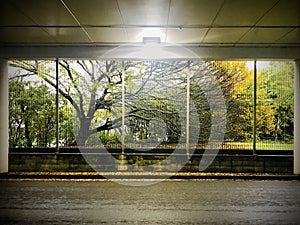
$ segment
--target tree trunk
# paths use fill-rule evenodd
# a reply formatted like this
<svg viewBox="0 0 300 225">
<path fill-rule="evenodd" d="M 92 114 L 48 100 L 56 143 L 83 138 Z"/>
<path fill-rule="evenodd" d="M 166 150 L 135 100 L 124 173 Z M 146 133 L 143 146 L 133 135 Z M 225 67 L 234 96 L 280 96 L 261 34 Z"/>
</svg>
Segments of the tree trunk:
<svg viewBox="0 0 300 225">
<path fill-rule="evenodd" d="M 78 146 L 82 146 L 86 145 L 86 143 L 90 135 L 89 129 L 91 121 L 91 119 L 89 118 L 81 118 L 80 121 L 81 124 L 80 125 L 79 131 L 76 138 L 76 142 Z"/>
<path fill-rule="evenodd" d="M 32 148 L 30 147 L 32 147 L 32 142 L 30 137 L 30 133 L 29 124 L 27 120 L 26 120 L 24 124 L 25 124 L 25 135 L 27 146 L 28 147 Z"/>
</svg>

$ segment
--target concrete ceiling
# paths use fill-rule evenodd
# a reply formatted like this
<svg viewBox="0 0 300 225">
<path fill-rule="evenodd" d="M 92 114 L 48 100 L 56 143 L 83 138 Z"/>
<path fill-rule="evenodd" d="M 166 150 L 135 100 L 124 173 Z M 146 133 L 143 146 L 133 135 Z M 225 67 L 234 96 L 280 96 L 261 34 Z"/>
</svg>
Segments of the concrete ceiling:
<svg viewBox="0 0 300 225">
<path fill-rule="evenodd" d="M 55 47 L 69 46 L 78 47 L 94 46 L 99 47 L 115 46 L 126 43 L 137 43 L 142 42 L 142 36 L 159 36 L 163 42 L 180 44 L 191 47 L 210 47 L 215 48 L 220 47 L 228 49 L 239 48 L 249 49 L 254 48 L 268 48 L 293 50 L 296 57 L 300 49 L 300 0 L 172 0 L 90 0 L 86 1 L 78 0 L 1 0 L 0 37 L 1 56 L 5 56 L 4 50 L 12 49 L 16 51 L 16 47 Z"/>
</svg>

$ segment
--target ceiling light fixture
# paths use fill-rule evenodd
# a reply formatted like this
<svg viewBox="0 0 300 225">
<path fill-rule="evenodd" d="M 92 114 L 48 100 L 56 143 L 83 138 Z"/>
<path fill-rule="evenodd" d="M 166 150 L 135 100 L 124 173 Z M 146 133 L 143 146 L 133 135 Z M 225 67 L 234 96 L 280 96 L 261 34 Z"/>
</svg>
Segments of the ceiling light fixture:
<svg viewBox="0 0 300 225">
<path fill-rule="evenodd" d="M 153 43 L 160 44 L 161 42 L 161 38 L 159 37 L 143 37 L 143 43 L 146 44 Z"/>
</svg>

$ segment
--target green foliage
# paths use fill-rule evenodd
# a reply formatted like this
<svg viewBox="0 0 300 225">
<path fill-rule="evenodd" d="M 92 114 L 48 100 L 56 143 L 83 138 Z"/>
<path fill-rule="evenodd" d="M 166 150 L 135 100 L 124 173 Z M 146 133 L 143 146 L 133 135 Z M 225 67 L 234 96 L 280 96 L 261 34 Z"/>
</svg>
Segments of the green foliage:
<svg viewBox="0 0 300 225">
<path fill-rule="evenodd" d="M 265 90 L 266 95 L 266 99 L 272 107 L 274 111 L 274 127 L 273 131 L 267 135 L 270 136 L 275 140 L 280 140 L 288 142 L 291 142 L 293 138 L 293 117 L 294 106 L 293 108 L 294 100 L 294 67 L 292 62 L 271 62 L 269 70 L 263 70 L 261 71 L 263 79 L 261 83 L 261 89 Z"/>
<path fill-rule="evenodd" d="M 120 142 L 117 135 L 113 132 L 107 130 L 103 130 L 103 131 L 98 132 L 98 136 L 100 139 L 101 143 L 105 145 L 108 144 L 119 144 Z"/>
<path fill-rule="evenodd" d="M 166 98 L 162 98 L 151 96 L 153 97 L 145 97 L 144 99 L 140 99 L 138 103 L 134 105 L 134 109 L 140 109 L 135 113 L 129 116 L 129 133 L 131 137 L 135 137 L 135 141 L 150 140 L 155 143 L 160 140 L 155 140 L 153 134 L 155 132 L 151 132 L 151 127 L 155 121 L 161 120 L 161 123 L 166 123 L 165 124 L 165 136 L 161 142 L 166 143 L 177 143 L 180 137 L 181 132 L 181 128 L 180 119 L 177 111 L 174 106 Z M 159 125 L 163 127 L 163 124 Z"/>
<path fill-rule="evenodd" d="M 46 147 L 55 146 L 56 140 L 56 103 L 55 105 L 56 98 L 55 93 L 51 93 L 48 86 L 36 81 L 28 81 L 10 80 L 9 85 L 9 103 L 10 107 L 9 126 L 10 127 L 9 134 L 9 142 L 11 147 Z M 73 132 L 72 108 L 62 100 L 59 109 L 59 134 L 61 145 L 71 145 L 74 143 L 75 139 Z"/>
<path fill-rule="evenodd" d="M 11 80 L 9 84 L 10 93 L 9 97 L 10 111 L 10 117 L 9 121 L 10 125 L 10 146 L 15 147 L 31 147 L 35 146 L 42 147 L 48 147 L 54 142 L 55 132 L 55 95 L 49 91 L 47 86 L 36 81 L 28 82 L 30 81 L 25 82 L 21 81 Z"/>
<path fill-rule="evenodd" d="M 225 99 L 225 103 L 227 108 L 227 124 L 225 136 L 225 140 L 230 141 L 247 141 L 251 139 L 252 129 L 252 117 L 253 113 L 252 112 L 252 99 L 251 84 L 249 89 L 249 83 L 248 79 L 251 74 L 247 67 L 245 61 L 220 61 L 214 62 L 214 61 L 209 63 L 214 67 L 215 73 L 213 73 L 221 88 Z M 247 96 L 250 95 L 251 97 L 246 99 L 240 99 L 239 96 L 243 95 Z"/>
<path fill-rule="evenodd" d="M 60 101 L 61 99 L 59 110 L 59 134 L 60 144 L 64 146 L 69 146 L 74 145 L 75 141 L 75 138 L 73 124 L 73 119 L 74 111 L 73 107 L 68 104 L 67 103 L 65 99 L 63 99 L 60 95 Z"/>
<path fill-rule="evenodd" d="M 198 118 L 200 123 L 200 128 L 199 141 L 197 141 L 201 144 L 206 144 L 208 141 L 211 129 L 211 113 L 209 104 L 206 98 L 205 94 L 198 83 L 199 82 L 192 81 L 190 85 L 190 95 L 193 102 L 197 111 Z M 191 126 L 193 125 L 192 123 Z"/>
</svg>

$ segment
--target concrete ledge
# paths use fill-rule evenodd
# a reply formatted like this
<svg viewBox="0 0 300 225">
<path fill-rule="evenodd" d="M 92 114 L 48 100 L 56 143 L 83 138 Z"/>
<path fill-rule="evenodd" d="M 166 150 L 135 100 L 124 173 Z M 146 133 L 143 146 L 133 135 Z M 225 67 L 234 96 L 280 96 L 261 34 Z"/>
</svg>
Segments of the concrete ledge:
<svg viewBox="0 0 300 225">
<path fill-rule="evenodd" d="M 84 155 L 75 153 L 65 154 L 35 153 L 17 153 L 15 154 L 9 154 L 9 172 L 88 172 L 101 171 L 110 172 L 116 170 L 116 162 L 113 162 L 103 154 L 90 153 Z M 249 173 L 247 174 L 258 173 L 291 174 L 293 173 L 293 155 L 259 155 L 255 157 L 251 155 L 230 155 L 218 154 L 214 160 L 204 172 L 213 173 Z M 166 159 L 166 155 L 147 154 L 126 154 L 126 163 L 137 166 L 134 172 L 172 172 L 180 170 L 180 172 L 199 172 L 199 164 L 202 159 L 202 154 L 194 154 L 186 165 L 182 166 L 178 160 Z M 186 156 L 184 155 L 178 155 L 179 159 Z M 156 168 L 159 164 L 160 169 Z M 116 159 L 119 155 L 115 155 Z M 149 167 L 144 168 L 145 165 Z"/>
<path fill-rule="evenodd" d="M 90 172 L 10 172 L 5 174 L 0 174 L 0 180 L 34 180 L 38 179 L 43 180 L 96 180 L 109 180 L 105 177 L 108 177 L 113 180 L 114 179 L 137 179 L 141 180 L 154 179 L 163 179 L 167 177 L 166 181 L 167 180 L 184 180 L 219 179 L 231 179 L 235 180 L 239 179 L 264 180 L 300 180 L 300 176 L 291 174 L 281 174 L 259 173 L 215 173 L 193 172 L 179 172 L 175 174 L 166 172 L 108 172 L 104 173 Z"/>
</svg>

